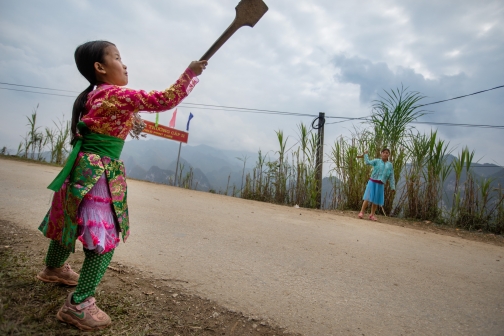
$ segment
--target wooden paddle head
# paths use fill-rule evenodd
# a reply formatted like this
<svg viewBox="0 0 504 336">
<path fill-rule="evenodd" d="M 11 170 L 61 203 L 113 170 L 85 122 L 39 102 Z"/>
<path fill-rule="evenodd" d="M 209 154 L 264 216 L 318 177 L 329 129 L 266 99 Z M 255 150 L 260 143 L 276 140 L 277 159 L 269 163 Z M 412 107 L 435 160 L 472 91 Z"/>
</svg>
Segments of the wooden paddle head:
<svg viewBox="0 0 504 336">
<path fill-rule="evenodd" d="M 261 0 L 241 0 L 236 7 L 236 14 L 235 23 L 238 26 L 247 26 L 254 27 L 254 26 L 268 10 L 267 5 Z"/>
<path fill-rule="evenodd" d="M 199 60 L 209 60 L 222 45 L 241 27 L 246 26 L 254 27 L 254 26 L 268 10 L 267 5 L 261 0 L 241 0 L 235 8 L 236 10 L 236 15 L 234 20 L 231 24 L 210 48 Z"/>
</svg>

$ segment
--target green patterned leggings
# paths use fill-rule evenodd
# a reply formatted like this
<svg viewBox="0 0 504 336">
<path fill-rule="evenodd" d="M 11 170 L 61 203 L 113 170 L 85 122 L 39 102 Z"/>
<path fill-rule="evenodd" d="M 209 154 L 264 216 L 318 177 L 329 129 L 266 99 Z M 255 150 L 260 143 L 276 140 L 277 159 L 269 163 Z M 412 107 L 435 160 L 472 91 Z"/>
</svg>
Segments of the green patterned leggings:
<svg viewBox="0 0 504 336">
<path fill-rule="evenodd" d="M 73 295 L 73 301 L 76 303 L 81 303 L 87 298 L 94 295 L 96 288 L 100 282 L 111 260 L 114 253 L 114 250 L 104 254 L 98 254 L 93 251 L 84 248 L 85 258 L 83 265 L 81 269 L 78 284 Z M 46 266 L 58 268 L 63 266 L 65 262 L 68 258 L 71 252 L 66 249 L 57 242 L 53 240 L 51 240 L 46 258 L 45 260 Z"/>
</svg>

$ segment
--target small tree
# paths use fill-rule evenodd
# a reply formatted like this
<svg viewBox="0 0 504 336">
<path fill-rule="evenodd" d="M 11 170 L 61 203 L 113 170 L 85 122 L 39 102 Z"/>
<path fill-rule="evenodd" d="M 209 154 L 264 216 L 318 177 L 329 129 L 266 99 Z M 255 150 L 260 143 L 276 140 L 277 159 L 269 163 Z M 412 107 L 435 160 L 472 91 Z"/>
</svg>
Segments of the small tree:
<svg viewBox="0 0 504 336">
<path fill-rule="evenodd" d="M 380 150 L 386 147 L 391 150 L 389 160 L 394 164 L 394 176 L 396 181 L 399 181 L 400 175 L 405 165 L 408 158 L 405 149 L 405 139 L 409 136 L 411 129 L 411 123 L 426 113 L 420 110 L 419 102 L 424 98 L 420 93 L 409 91 L 402 86 L 389 92 L 384 90 L 386 96 L 380 96 L 380 99 L 374 101 L 373 106 L 373 112 L 371 116 L 371 123 L 374 128 L 374 141 L 376 145 L 376 156 L 379 156 Z M 386 186 L 385 193 L 385 202 L 384 207 L 386 212 L 391 213 L 394 198 L 389 186 Z M 393 213 L 398 213 L 401 209 L 395 209 Z"/>
</svg>

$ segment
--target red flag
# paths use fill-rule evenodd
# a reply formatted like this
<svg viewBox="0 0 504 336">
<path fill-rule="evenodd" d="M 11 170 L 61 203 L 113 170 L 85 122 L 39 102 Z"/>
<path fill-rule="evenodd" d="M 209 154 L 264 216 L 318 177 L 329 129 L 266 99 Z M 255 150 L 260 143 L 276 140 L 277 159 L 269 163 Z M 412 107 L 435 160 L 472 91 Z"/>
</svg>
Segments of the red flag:
<svg viewBox="0 0 504 336">
<path fill-rule="evenodd" d="M 172 117 L 169 123 L 169 127 L 171 128 L 175 128 L 175 124 L 176 120 L 177 109 L 175 109 L 174 113 L 173 111 Z"/>
</svg>

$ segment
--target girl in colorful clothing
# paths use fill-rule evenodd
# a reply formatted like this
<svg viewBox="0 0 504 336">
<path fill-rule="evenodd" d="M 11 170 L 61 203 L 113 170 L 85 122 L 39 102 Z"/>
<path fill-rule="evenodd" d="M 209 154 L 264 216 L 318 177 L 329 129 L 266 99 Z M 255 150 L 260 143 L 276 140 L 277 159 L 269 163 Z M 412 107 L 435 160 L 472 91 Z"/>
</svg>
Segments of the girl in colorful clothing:
<svg viewBox="0 0 504 336">
<path fill-rule="evenodd" d="M 137 138 L 144 126 L 137 112 L 160 112 L 174 108 L 187 96 L 198 81 L 197 77 L 206 67 L 207 61 L 194 61 L 171 87 L 163 91 L 146 92 L 124 88 L 128 81 L 127 67 L 122 62 L 120 54 L 115 45 L 106 41 L 91 41 L 78 47 L 74 55 L 78 70 L 91 84 L 77 98 L 73 107 L 72 118 L 73 150 L 70 154 L 66 165 L 48 188 L 55 191 L 51 207 L 38 229 L 51 240 L 45 261 L 46 267 L 36 277 L 45 282 L 55 282 L 77 287 L 67 298 L 57 315 L 58 319 L 84 330 L 103 329 L 111 323 L 109 316 L 97 307 L 93 295 L 112 258 L 121 236 L 125 242 L 129 234 L 129 224 L 125 170 L 123 163 L 119 158 L 128 133 Z M 77 239 L 83 243 L 85 259 L 79 276 L 65 263 L 71 252 L 75 252 L 75 243 Z"/>
<path fill-rule="evenodd" d="M 364 158 L 366 165 L 374 166 L 364 194 L 363 199 L 364 201 L 360 212 L 358 216 L 361 220 L 369 203 L 372 203 L 371 212 L 369 219 L 376 221 L 377 219 L 375 215 L 378 206 L 383 206 L 384 202 L 384 184 L 389 180 L 391 189 L 395 191 L 395 184 L 394 173 L 392 163 L 388 161 L 390 154 L 390 150 L 386 148 L 381 151 L 381 159 L 368 160 L 369 159 L 367 150 L 363 156 L 358 156 L 358 158 Z"/>
</svg>

